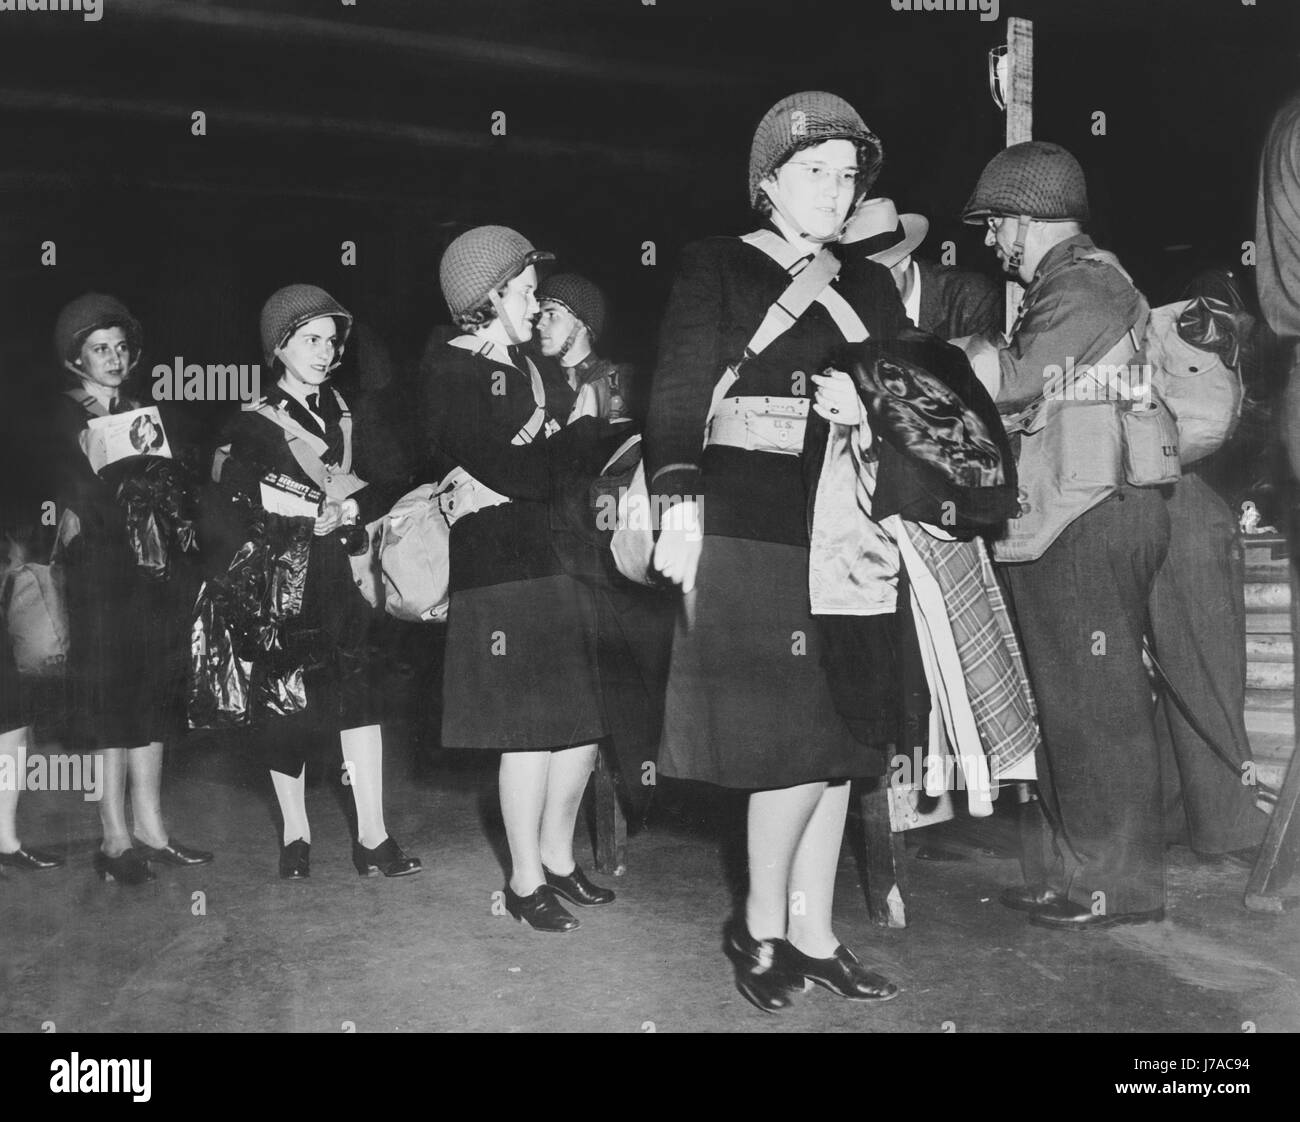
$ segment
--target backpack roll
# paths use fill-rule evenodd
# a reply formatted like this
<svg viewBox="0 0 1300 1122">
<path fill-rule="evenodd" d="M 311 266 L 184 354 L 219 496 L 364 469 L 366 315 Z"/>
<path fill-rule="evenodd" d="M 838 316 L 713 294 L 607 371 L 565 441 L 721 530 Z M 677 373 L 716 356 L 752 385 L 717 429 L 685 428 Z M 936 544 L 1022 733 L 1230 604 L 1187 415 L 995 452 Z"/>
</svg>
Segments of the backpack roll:
<svg viewBox="0 0 1300 1122">
<path fill-rule="evenodd" d="M 1148 361 L 1152 364 L 1154 388 L 1176 419 L 1178 438 L 1178 457 L 1184 468 L 1199 461 L 1221 448 L 1233 434 L 1241 416 L 1244 393 L 1239 372 L 1224 361 L 1217 349 L 1208 348 L 1222 332 L 1225 316 L 1231 324 L 1231 310 L 1213 298 L 1201 297 L 1152 309 L 1145 340 Z"/>
<path fill-rule="evenodd" d="M 1222 448 L 1235 430 L 1241 416 L 1244 391 L 1238 368 L 1241 326 L 1230 304 L 1214 297 L 1200 296 L 1191 299 L 1148 309 L 1144 297 L 1141 302 L 1148 315 L 1140 346 L 1150 367 L 1153 389 L 1172 414 L 1177 430 L 1177 456 L 1182 467 L 1190 466 Z M 1085 258 L 1109 264 L 1132 285 L 1132 280 L 1111 253 L 1100 251 Z"/>
</svg>

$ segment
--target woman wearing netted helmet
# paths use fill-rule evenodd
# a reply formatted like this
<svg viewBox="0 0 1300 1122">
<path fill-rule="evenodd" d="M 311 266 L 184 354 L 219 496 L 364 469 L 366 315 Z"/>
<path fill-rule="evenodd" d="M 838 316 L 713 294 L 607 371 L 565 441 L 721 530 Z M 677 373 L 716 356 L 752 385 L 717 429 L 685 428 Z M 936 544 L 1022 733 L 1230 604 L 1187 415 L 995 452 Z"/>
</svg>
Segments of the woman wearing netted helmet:
<svg viewBox="0 0 1300 1122">
<path fill-rule="evenodd" d="M 836 709 L 824 671 L 822 642 L 809 605 L 808 505 L 800 454 L 806 433 L 816 424 L 847 430 L 863 416 L 849 376 L 828 369 L 828 353 L 847 341 L 895 336 L 907 321 L 887 271 L 858 254 L 826 257 L 881 167 L 881 143 L 850 105 L 828 92 L 805 92 L 783 99 L 762 118 L 752 142 L 748 198 L 763 224 L 750 236 L 709 238 L 685 249 L 662 327 L 646 439 L 647 480 L 661 518 L 653 563 L 664 577 L 680 585 L 686 602 L 675 633 L 660 766 L 664 774 L 748 791 L 748 898 L 728 930 L 727 945 L 741 993 L 765 1012 L 784 1010 L 794 994 L 815 982 L 848 999 L 877 1002 L 895 996 L 898 987 L 865 967 L 832 932 L 832 901 L 852 778 L 879 772 Z M 832 269 L 840 267 L 794 321 L 774 307 L 804 268 Z M 736 365 L 739 378 L 719 376 Z"/>
<path fill-rule="evenodd" d="M 438 475 L 450 477 L 441 505 L 450 523 L 450 592 L 444 686 L 443 745 L 500 751 L 499 794 L 512 864 L 504 901 L 509 914 L 541 931 L 564 933 L 580 923 L 556 897 L 584 907 L 607 904 L 615 894 L 591 883 L 573 858 L 576 815 L 605 728 L 596 669 L 594 608 L 588 592 L 565 572 L 552 543 L 547 501 L 550 489 L 548 445 L 573 433 L 547 414 L 545 390 L 539 373 L 517 347 L 531 338 L 537 309 L 535 261 L 551 258 L 507 226 L 484 226 L 467 231 L 449 244 L 440 264 L 440 285 L 460 334 L 425 355 L 425 426 Z"/>
<path fill-rule="evenodd" d="M 380 480 L 369 470 L 375 456 L 362 425 L 354 429 L 348 404 L 330 381 L 340 362 L 353 320 L 351 314 L 326 292 L 314 285 L 294 284 L 275 291 L 263 306 L 260 322 L 264 359 L 277 378 L 263 398 L 244 407 L 228 434 L 230 441 L 219 475 L 222 489 L 262 507 L 260 480 L 271 471 L 324 494 L 313 526 L 299 613 L 285 624 L 284 646 L 291 649 L 302 639 L 312 653 L 305 674 L 305 709 L 263 718 L 256 740 L 270 773 L 284 823 L 278 875 L 298 882 L 310 877 L 311 832 L 306 809 L 305 772 L 307 760 L 322 760 L 336 743 L 341 748 L 344 780 L 354 795 L 357 831 L 352 847 L 353 865 L 361 876 L 403 877 L 421 872 L 421 859 L 405 853 L 386 829 L 383 806 L 382 691 L 370 680 L 367 638 L 372 611 L 354 581 L 349 554 L 367 551 L 366 525 L 383 516 L 407 487 L 406 480 Z"/>
<path fill-rule="evenodd" d="M 104 839 L 93 860 L 100 878 L 134 886 L 155 879 L 150 865 L 196 866 L 211 862 L 213 854 L 185 846 L 170 836 L 162 818 L 161 795 L 164 743 L 183 733 L 190 611 L 197 588 L 197 573 L 179 539 L 166 542 L 164 567 L 135 548 L 122 489 L 141 468 L 143 461 L 91 466 L 89 431 L 96 420 L 139 409 L 144 403 L 127 395 L 128 380 L 142 353 L 142 327 L 118 299 L 90 292 L 64 306 L 55 324 L 55 348 L 68 379 L 54 418 L 60 499 L 59 546 L 67 584 L 69 738 L 73 745 L 102 755 L 104 791 L 99 806 Z M 179 492 L 188 489 L 182 470 L 166 468 Z"/>
</svg>

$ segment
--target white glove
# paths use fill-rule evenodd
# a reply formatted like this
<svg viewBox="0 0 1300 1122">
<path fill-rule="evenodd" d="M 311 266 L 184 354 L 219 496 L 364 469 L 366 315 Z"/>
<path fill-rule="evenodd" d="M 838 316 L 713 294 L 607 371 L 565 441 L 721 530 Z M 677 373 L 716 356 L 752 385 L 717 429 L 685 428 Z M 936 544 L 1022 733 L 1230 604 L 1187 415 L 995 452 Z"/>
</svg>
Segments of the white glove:
<svg viewBox="0 0 1300 1122">
<path fill-rule="evenodd" d="M 316 519 L 314 529 L 315 536 L 325 536 L 334 532 L 343 524 L 343 509 L 341 504 L 331 499 L 327 499 L 323 502 L 321 510 Z"/>
<path fill-rule="evenodd" d="M 699 507 L 695 501 L 688 500 L 674 505 L 664 513 L 653 556 L 653 567 L 665 578 L 680 586 L 684 593 L 693 592 L 702 545 L 702 526 Z"/>
</svg>

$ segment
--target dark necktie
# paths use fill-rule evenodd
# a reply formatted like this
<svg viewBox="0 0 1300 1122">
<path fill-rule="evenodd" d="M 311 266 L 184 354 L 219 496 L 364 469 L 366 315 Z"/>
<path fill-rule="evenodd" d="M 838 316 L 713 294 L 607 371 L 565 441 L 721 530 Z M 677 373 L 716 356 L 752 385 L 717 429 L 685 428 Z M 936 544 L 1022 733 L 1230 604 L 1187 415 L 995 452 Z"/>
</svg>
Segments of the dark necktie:
<svg viewBox="0 0 1300 1122">
<path fill-rule="evenodd" d="M 306 399 L 308 406 L 313 414 L 324 423 L 324 416 L 320 407 L 320 396 L 318 392 L 307 395 Z"/>
<path fill-rule="evenodd" d="M 132 407 L 130 401 L 120 396 L 113 399 L 109 405 L 109 414 L 114 415 L 129 411 Z"/>
</svg>

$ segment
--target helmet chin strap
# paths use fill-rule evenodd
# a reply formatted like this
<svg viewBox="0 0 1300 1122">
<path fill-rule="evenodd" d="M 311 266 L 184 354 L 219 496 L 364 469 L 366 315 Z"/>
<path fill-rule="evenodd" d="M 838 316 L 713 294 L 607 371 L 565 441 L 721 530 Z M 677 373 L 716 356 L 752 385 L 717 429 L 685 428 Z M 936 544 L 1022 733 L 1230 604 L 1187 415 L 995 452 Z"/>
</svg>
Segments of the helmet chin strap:
<svg viewBox="0 0 1300 1122">
<path fill-rule="evenodd" d="M 812 243 L 822 245 L 838 241 L 847 225 L 855 207 L 851 207 L 849 212 L 844 221 L 831 235 L 818 235 L 808 232 L 792 215 L 780 200 L 776 192 L 766 183 L 762 183 L 761 188 L 769 199 L 774 210 L 802 238 Z"/>
<path fill-rule="evenodd" d="M 520 333 L 505 307 L 504 303 L 497 291 L 494 289 L 489 292 L 489 300 L 503 326 L 512 345 L 520 345 L 526 341 L 525 337 Z"/>
<path fill-rule="evenodd" d="M 583 325 L 575 320 L 574 324 L 560 348 L 557 354 L 557 359 L 563 363 L 563 359 L 567 356 L 577 342 Z"/>
<path fill-rule="evenodd" d="M 1007 261 L 1006 270 L 1019 278 L 1023 262 L 1026 238 L 1031 221 L 1030 216 L 1020 215 L 1018 221 L 1016 239 L 1013 245 L 1012 252 Z"/>
</svg>

